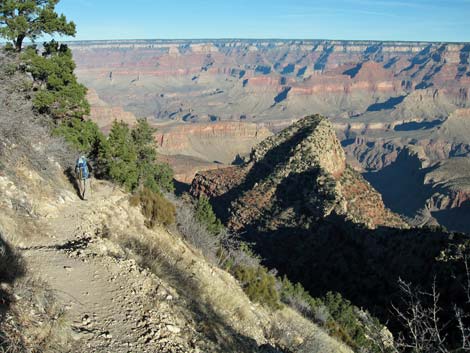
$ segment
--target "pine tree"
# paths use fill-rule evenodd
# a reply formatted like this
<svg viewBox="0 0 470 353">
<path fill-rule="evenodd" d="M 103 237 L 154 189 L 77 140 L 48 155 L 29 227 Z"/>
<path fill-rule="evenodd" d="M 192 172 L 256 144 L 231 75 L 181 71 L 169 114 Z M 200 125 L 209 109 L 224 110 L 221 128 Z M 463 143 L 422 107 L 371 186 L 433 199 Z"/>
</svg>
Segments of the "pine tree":
<svg viewBox="0 0 470 353">
<path fill-rule="evenodd" d="M 202 195 L 198 200 L 196 205 L 195 212 L 196 219 L 200 222 L 205 225 L 207 229 L 210 233 L 215 235 L 219 233 L 223 227 L 220 221 L 216 216 L 213 210 L 208 198 Z"/>
<path fill-rule="evenodd" d="M 60 0 L 2 0 L 0 3 L 0 36 L 10 40 L 14 46 L 17 53 L 21 51 L 25 39 L 29 39 L 32 41 L 45 34 L 51 35 L 56 34 L 74 36 L 76 33 L 75 23 L 67 21 L 66 17 L 55 12 L 55 8 Z"/>
<path fill-rule="evenodd" d="M 155 192 L 158 192 L 164 190 L 170 192 L 174 190 L 173 181 L 173 173 L 170 167 L 166 164 L 156 162 L 156 158 L 157 154 L 156 150 L 156 146 L 154 138 L 155 129 L 151 127 L 146 119 L 139 119 L 137 125 L 132 131 L 132 137 L 135 147 L 137 155 L 137 164 L 139 175 L 139 184 Z"/>
<path fill-rule="evenodd" d="M 137 154 L 131 134 L 130 129 L 126 123 L 114 121 L 108 138 L 110 159 L 109 162 L 109 173 L 111 178 L 117 182 L 125 186 L 129 190 L 133 190 L 138 186 L 139 180 L 139 175 L 137 165 Z"/>
<path fill-rule="evenodd" d="M 41 88 L 35 97 L 33 103 L 35 108 L 38 112 L 51 114 L 55 119 L 76 118 L 83 118 L 83 116 L 89 114 L 90 109 L 89 104 L 86 99 L 86 87 L 78 83 L 74 73 L 75 65 L 72 56 L 71 50 L 66 45 L 53 41 L 44 44 L 44 50 L 41 56 L 34 47 L 29 47 L 22 55 L 22 59 L 26 66 L 25 70 L 31 73 L 35 81 L 39 84 Z"/>
</svg>

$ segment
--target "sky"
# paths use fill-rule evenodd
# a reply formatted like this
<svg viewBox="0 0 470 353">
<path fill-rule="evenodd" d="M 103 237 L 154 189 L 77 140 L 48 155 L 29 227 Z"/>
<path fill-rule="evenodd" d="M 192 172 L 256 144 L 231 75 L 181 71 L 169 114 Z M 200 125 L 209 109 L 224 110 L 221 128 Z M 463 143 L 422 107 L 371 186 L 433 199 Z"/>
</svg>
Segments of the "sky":
<svg viewBox="0 0 470 353">
<path fill-rule="evenodd" d="M 76 40 L 133 39 L 186 39 L 209 38 L 255 38 L 379 40 L 436 41 L 470 42 L 470 0 L 286 0 L 282 1 L 272 0 L 133 0 L 61 0 L 57 8 L 58 12 L 63 13 L 77 24 Z"/>
</svg>

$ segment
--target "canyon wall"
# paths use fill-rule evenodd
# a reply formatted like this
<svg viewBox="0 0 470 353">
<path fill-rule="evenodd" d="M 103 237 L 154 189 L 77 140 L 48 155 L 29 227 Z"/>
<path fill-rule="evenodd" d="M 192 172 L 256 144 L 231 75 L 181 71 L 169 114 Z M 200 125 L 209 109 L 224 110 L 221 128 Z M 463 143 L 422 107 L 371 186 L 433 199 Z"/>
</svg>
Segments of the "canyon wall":
<svg viewBox="0 0 470 353">
<path fill-rule="evenodd" d="M 137 118 L 146 117 L 160 131 L 155 135 L 161 151 L 179 170 L 179 180 L 189 181 L 194 173 L 206 167 L 210 169 L 237 162 L 265 137 L 278 132 L 305 116 L 317 113 L 328 116 L 346 153 L 348 161 L 353 168 L 362 173 L 379 173 L 393 164 L 395 169 L 403 164 L 395 164 L 401 153 L 410 148 L 422 148 L 429 166 L 437 166 L 453 157 L 470 158 L 470 43 L 387 42 L 308 40 L 136 40 L 132 41 L 95 41 L 70 43 L 77 65 L 77 73 L 81 82 L 91 89 L 93 118 L 105 132 L 114 118 L 132 123 Z M 423 202 L 420 209 L 429 214 L 462 208 L 461 193 L 446 193 L 435 184 L 438 195 L 434 200 L 451 198 L 445 202 Z M 393 182 L 405 189 L 408 182 L 399 178 Z M 374 184 L 378 179 L 371 176 L 370 181 Z M 396 210 L 407 215 L 405 209 Z M 451 227 L 453 222 L 443 222 Z"/>
</svg>

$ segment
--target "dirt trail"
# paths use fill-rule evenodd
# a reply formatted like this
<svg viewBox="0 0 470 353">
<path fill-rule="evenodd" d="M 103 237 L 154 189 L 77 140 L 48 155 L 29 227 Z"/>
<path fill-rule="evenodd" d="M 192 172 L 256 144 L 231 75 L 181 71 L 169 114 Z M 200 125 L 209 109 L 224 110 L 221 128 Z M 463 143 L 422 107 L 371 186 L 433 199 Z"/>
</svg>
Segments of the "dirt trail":
<svg viewBox="0 0 470 353">
<path fill-rule="evenodd" d="M 40 276 L 56 293 L 58 302 L 67 309 L 67 315 L 71 323 L 75 346 L 71 351 L 102 352 L 185 352 L 192 351 L 178 336 L 181 330 L 165 315 L 171 308 L 171 296 L 159 279 L 136 266 L 134 260 L 125 260 L 99 254 L 100 239 L 95 235 L 101 225 L 93 223 L 102 208 L 126 196 L 105 184 L 96 184 L 89 201 L 76 200 L 63 204 L 56 218 L 44 220 L 44 228 L 49 236 L 35 241 L 30 247 L 21 249 L 31 271 Z"/>
</svg>

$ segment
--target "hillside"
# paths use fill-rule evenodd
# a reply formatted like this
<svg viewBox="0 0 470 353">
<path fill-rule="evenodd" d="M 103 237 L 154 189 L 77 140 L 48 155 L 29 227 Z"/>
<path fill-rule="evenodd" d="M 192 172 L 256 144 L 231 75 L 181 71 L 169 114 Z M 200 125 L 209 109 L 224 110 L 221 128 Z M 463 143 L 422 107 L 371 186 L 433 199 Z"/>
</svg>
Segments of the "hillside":
<svg viewBox="0 0 470 353">
<path fill-rule="evenodd" d="M 62 139 L 51 137 L 49 116 L 33 113 L 31 99 L 34 95 L 31 77 L 17 71 L 18 59 L 0 54 L 0 121 L 1 144 L 0 149 L 0 226 L 2 249 L 0 260 L 1 296 L 0 346 L 7 351 L 70 352 L 268 352 L 289 351 L 348 352 L 352 351 L 328 335 L 316 325 L 289 307 L 283 306 L 275 310 L 250 300 L 240 284 L 231 274 L 219 268 L 182 234 L 180 224 L 169 227 L 159 225 L 150 230 L 139 207 L 133 205 L 131 195 L 110 182 L 93 180 L 91 193 L 86 201 L 79 199 L 73 186 L 69 167 L 73 166 L 77 152 L 68 147 Z M 173 199 L 179 215 L 189 214 L 183 201 Z"/>
<path fill-rule="evenodd" d="M 449 259 L 444 261 L 440 258 L 449 251 L 456 259 L 467 250 L 468 235 L 448 232 L 436 226 L 418 228 L 410 227 L 397 215 L 385 207 L 378 192 L 347 164 L 344 152 L 328 120 L 318 115 L 306 117 L 255 147 L 251 154 L 241 166 L 199 173 L 192 183 L 191 192 L 195 196 L 205 195 L 210 198 L 214 208 L 234 231 L 255 244 L 255 249 L 263 257 L 265 266 L 276 268 L 279 272 L 300 283 L 315 297 L 322 296 L 331 291 L 340 293 L 358 307 L 366 309 L 388 325 L 395 337 L 399 337 L 404 328 L 400 317 L 394 316 L 396 305 L 403 301 L 400 281 L 411 284 L 426 294 L 433 288 L 439 294 L 442 316 L 439 321 L 452 320 L 452 303 L 468 308 L 458 291 L 466 286 L 461 281 L 465 272 L 464 264 L 455 264 Z M 427 171 L 426 178 L 434 183 L 450 190 L 456 187 L 461 188 L 460 181 L 466 173 L 464 168 L 459 175 L 452 169 L 461 167 L 463 161 L 456 160 L 456 166 L 448 163 Z M 408 178 L 409 188 L 401 191 L 391 186 L 387 197 L 392 197 L 410 207 L 421 202 L 416 196 L 427 197 L 416 185 L 420 183 L 417 179 Z M 408 158 L 397 162 L 407 165 L 420 162 L 420 152 L 410 150 Z M 398 171 L 390 175 L 382 180 L 384 185 L 400 175 Z M 448 185 L 439 180 L 448 180 L 450 172 L 454 183 Z M 415 317 L 419 325 L 427 319 Z M 451 330 L 457 330 L 455 323 L 447 327 Z"/>
</svg>

